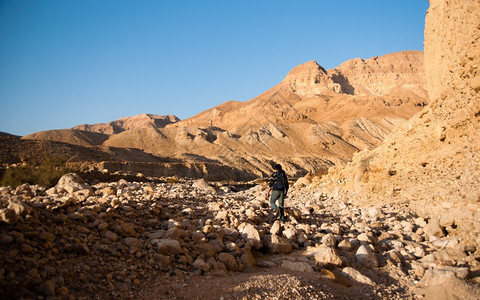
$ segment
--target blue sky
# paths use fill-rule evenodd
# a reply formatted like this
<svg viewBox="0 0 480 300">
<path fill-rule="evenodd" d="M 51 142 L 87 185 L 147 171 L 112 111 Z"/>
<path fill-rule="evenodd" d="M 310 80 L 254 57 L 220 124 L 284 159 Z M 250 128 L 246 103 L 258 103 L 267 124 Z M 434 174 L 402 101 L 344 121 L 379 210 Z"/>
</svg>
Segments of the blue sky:
<svg viewBox="0 0 480 300">
<path fill-rule="evenodd" d="M 368 58 L 405 50 L 423 50 L 424 19 L 428 5 L 428 0 L 377 0 L 255 1 L 225 0 L 221 1 L 77 0 L 40 1 L 0 0 L 0 131 L 21 135 L 49 129 L 69 128 L 84 123 L 105 123 L 119 118 L 143 113 L 172 114 L 184 119 L 229 100 L 247 101 L 279 83 L 292 68 L 307 61 L 315 60 L 326 69 L 335 67 L 347 60 L 359 57 Z"/>
</svg>

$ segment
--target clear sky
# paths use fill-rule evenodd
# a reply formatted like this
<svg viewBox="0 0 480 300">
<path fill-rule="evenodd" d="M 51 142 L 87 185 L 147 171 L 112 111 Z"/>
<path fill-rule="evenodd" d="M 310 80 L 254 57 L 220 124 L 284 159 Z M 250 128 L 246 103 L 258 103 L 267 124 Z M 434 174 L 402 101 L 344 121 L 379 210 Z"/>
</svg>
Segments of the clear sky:
<svg viewBox="0 0 480 300">
<path fill-rule="evenodd" d="M 0 131 L 21 135 L 49 129 L 69 128 L 86 123 L 105 123 L 123 117 L 146 113 L 163 115 L 174 114 L 182 120 L 229 100 L 247 101 L 279 83 L 292 68 L 307 61 L 315 60 L 326 69 L 333 68 L 347 60 L 360 57 L 364 59 L 404 50 L 423 50 L 424 23 L 428 0 L 343 0 L 339 1 L 227 0 L 216 1 L 108 0 L 0 0 Z"/>
</svg>

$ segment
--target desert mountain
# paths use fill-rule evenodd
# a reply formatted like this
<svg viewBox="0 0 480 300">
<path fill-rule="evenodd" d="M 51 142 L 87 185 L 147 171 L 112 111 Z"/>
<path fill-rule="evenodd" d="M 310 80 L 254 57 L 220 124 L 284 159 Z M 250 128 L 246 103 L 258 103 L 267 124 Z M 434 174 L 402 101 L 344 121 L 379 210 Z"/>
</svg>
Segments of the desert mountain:
<svg viewBox="0 0 480 300">
<path fill-rule="evenodd" d="M 353 162 L 343 169 L 332 170 L 330 175 L 326 180 L 326 189 L 335 191 L 342 199 L 362 204 L 394 202 L 407 203 L 421 214 L 431 218 L 431 223 L 453 235 L 460 234 L 468 234 L 467 243 L 480 244 L 480 229 L 478 225 L 480 206 L 480 145 L 478 138 L 480 131 L 480 39 L 480 7 L 477 1 L 450 1 L 430 0 L 430 7 L 427 14 L 425 32 L 425 69 L 431 103 L 423 110 L 391 133 L 379 147 L 369 151 L 363 151 L 354 157 Z"/>
<path fill-rule="evenodd" d="M 63 142 L 76 145 L 87 146 L 96 146 L 101 145 L 108 139 L 109 135 L 101 133 L 89 131 L 74 129 L 61 129 L 59 130 L 51 130 L 43 131 L 31 134 L 24 137 L 24 139 L 37 140 L 47 140 L 52 141 Z"/>
<path fill-rule="evenodd" d="M 383 141 L 392 129 L 407 120 L 429 102 L 423 72 L 423 53 L 419 51 L 405 51 L 365 60 L 357 59 L 346 62 L 334 69 L 326 70 L 313 60 L 292 69 L 279 84 L 248 102 L 229 101 L 183 121 L 170 116 L 143 115 L 121 119 L 107 124 L 85 125 L 78 126 L 68 131 L 49 131 L 24 137 L 24 139 L 44 139 L 84 145 L 139 149 L 156 156 L 176 158 L 188 161 L 211 161 L 261 176 L 270 172 L 272 162 L 276 161 L 285 165 L 287 172 L 293 176 L 300 176 L 308 172 L 323 173 L 332 165 L 344 165 L 358 150 L 374 148 Z M 90 133 L 85 133 L 85 128 L 96 133 L 94 137 Z"/>
<path fill-rule="evenodd" d="M 174 123 L 179 121 L 178 117 L 171 115 L 161 116 L 153 114 L 142 114 L 136 116 L 128 117 L 124 117 L 114 121 L 108 123 L 88 124 L 79 125 L 74 127 L 73 129 L 108 134 L 116 134 L 125 131 L 140 128 L 162 128 L 169 124 Z"/>
</svg>

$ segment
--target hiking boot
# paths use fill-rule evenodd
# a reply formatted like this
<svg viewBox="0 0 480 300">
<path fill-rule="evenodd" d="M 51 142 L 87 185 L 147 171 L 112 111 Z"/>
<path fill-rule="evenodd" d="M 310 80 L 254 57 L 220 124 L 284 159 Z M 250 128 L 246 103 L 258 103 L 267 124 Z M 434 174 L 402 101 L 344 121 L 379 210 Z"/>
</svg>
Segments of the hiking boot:
<svg viewBox="0 0 480 300">
<path fill-rule="evenodd" d="M 278 208 L 274 211 L 274 215 L 277 220 L 280 215 L 280 208 Z"/>
</svg>

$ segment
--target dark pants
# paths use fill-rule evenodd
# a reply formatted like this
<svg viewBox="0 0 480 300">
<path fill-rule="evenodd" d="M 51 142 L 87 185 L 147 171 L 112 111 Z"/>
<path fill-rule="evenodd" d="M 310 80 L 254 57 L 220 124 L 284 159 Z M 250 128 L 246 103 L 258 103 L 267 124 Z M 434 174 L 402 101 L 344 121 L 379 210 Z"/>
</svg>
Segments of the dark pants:
<svg viewBox="0 0 480 300">
<path fill-rule="evenodd" d="M 271 194 L 270 201 L 270 205 L 272 206 L 273 210 L 277 210 L 277 207 L 280 211 L 280 219 L 284 220 L 284 198 L 285 198 L 283 190 L 273 190 Z M 278 202 L 278 207 L 276 204 L 277 200 Z"/>
</svg>

